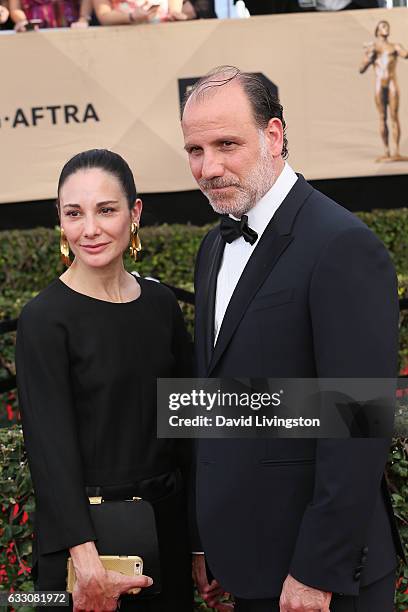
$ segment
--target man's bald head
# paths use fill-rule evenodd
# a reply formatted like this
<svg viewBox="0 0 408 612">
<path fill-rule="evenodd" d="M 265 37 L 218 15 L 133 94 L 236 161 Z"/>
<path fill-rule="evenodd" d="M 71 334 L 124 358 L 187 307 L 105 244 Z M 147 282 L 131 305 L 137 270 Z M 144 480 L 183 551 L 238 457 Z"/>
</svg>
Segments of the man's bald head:
<svg viewBox="0 0 408 612">
<path fill-rule="evenodd" d="M 269 89 L 257 75 L 240 71 L 237 67 L 225 65 L 214 68 L 193 85 L 187 92 L 182 105 L 182 120 L 187 105 L 203 102 L 209 97 L 215 96 L 221 89 L 234 84 L 239 84 L 247 97 L 251 108 L 254 121 L 256 125 L 260 130 L 265 129 L 271 118 L 277 118 L 281 121 L 284 133 L 283 140 L 282 157 L 285 159 L 288 155 L 286 132 L 286 124 L 283 115 L 283 108 L 276 97 L 271 93 Z"/>
</svg>

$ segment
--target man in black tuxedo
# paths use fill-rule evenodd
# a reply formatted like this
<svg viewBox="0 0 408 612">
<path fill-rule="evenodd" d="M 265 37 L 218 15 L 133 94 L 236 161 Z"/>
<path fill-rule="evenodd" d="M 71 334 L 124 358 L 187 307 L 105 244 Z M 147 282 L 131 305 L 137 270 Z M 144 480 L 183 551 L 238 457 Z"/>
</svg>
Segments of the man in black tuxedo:
<svg viewBox="0 0 408 612">
<path fill-rule="evenodd" d="M 231 67 L 220 67 L 202 79 L 190 93 L 183 110 L 182 127 L 192 173 L 216 212 L 223 214 L 221 225 L 210 231 L 201 244 L 196 263 L 196 356 L 198 377 L 255 378 L 354 378 L 395 377 L 397 372 L 398 328 L 397 278 L 385 247 L 358 218 L 314 189 L 286 163 L 287 145 L 282 107 L 258 78 Z M 401 548 L 383 475 L 390 441 L 385 439 L 254 439 L 200 440 L 198 445 L 196 499 L 199 537 L 195 551 L 204 551 L 207 566 L 215 579 L 209 583 L 202 554 L 194 557 L 193 566 L 198 586 L 206 601 L 220 610 L 225 609 L 218 601 L 222 587 L 235 595 L 237 612 L 329 612 L 375 612 L 392 612 L 397 554 Z"/>
</svg>

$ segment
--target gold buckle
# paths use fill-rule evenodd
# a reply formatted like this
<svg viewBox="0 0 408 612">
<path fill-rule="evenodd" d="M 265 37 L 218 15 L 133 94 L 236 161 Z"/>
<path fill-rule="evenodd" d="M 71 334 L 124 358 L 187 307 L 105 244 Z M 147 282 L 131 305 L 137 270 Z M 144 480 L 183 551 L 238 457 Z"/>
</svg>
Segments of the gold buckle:
<svg viewBox="0 0 408 612">
<path fill-rule="evenodd" d="M 89 497 L 89 501 L 91 505 L 94 505 L 101 504 L 103 500 L 102 497 L 103 496 L 91 496 L 93 497 Z"/>
<path fill-rule="evenodd" d="M 91 505 L 97 505 L 102 503 L 104 501 L 103 500 L 102 496 L 91 496 L 88 498 Z M 126 501 L 141 501 L 142 498 L 140 497 L 133 497 L 130 499 Z"/>
</svg>

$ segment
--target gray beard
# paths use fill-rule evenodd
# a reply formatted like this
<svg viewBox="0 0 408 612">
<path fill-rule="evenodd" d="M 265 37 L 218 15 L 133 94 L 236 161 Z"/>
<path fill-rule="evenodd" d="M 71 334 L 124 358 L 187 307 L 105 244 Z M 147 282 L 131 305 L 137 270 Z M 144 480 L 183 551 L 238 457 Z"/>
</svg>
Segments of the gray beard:
<svg viewBox="0 0 408 612">
<path fill-rule="evenodd" d="M 231 185 L 231 181 L 227 179 L 222 178 L 210 180 L 206 182 L 201 181 L 200 187 L 206 196 L 215 212 L 219 214 L 230 214 L 239 219 L 256 205 L 263 196 L 267 193 L 274 183 L 276 179 L 276 173 L 273 167 L 271 158 L 265 147 L 261 145 L 261 155 L 259 160 L 253 169 L 245 185 L 235 184 L 237 195 L 232 199 L 221 195 L 215 199 L 208 195 L 202 185 L 209 187 L 219 187 Z"/>
</svg>

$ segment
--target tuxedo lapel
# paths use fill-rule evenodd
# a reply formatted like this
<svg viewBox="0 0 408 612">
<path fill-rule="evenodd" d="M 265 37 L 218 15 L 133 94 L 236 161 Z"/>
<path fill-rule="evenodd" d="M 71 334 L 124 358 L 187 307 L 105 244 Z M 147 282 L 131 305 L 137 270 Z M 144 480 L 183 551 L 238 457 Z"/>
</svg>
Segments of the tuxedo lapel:
<svg viewBox="0 0 408 612">
<path fill-rule="evenodd" d="M 235 331 L 254 296 L 281 256 L 293 239 L 291 232 L 297 214 L 309 195 L 313 192 L 313 188 L 300 175 L 298 180 L 283 202 L 263 233 L 242 274 L 232 296 L 224 317 L 216 344 L 209 363 L 208 376 L 209 376 L 227 347 Z M 215 277 L 210 279 L 209 284 L 213 293 L 209 294 L 212 306 L 211 311 L 211 317 L 208 321 L 207 326 L 210 320 L 212 330 L 214 324 L 214 306 L 216 283 L 220 262 L 219 256 L 216 271 L 213 270 Z M 213 331 L 211 337 L 213 343 Z"/>
<path fill-rule="evenodd" d="M 216 294 L 217 278 L 225 245 L 224 241 L 218 233 L 208 253 L 209 261 L 208 274 L 206 278 L 205 294 L 204 295 L 207 302 L 204 319 L 205 323 L 205 328 L 204 332 L 205 336 L 206 363 L 207 367 L 213 354 L 214 340 L 215 298 Z"/>
<path fill-rule="evenodd" d="M 281 236 L 272 228 L 267 228 L 249 260 L 233 293 L 225 314 L 209 367 L 208 377 L 223 353 L 249 305 L 253 297 L 271 271 L 280 256 L 292 240 L 292 236 Z"/>
</svg>

